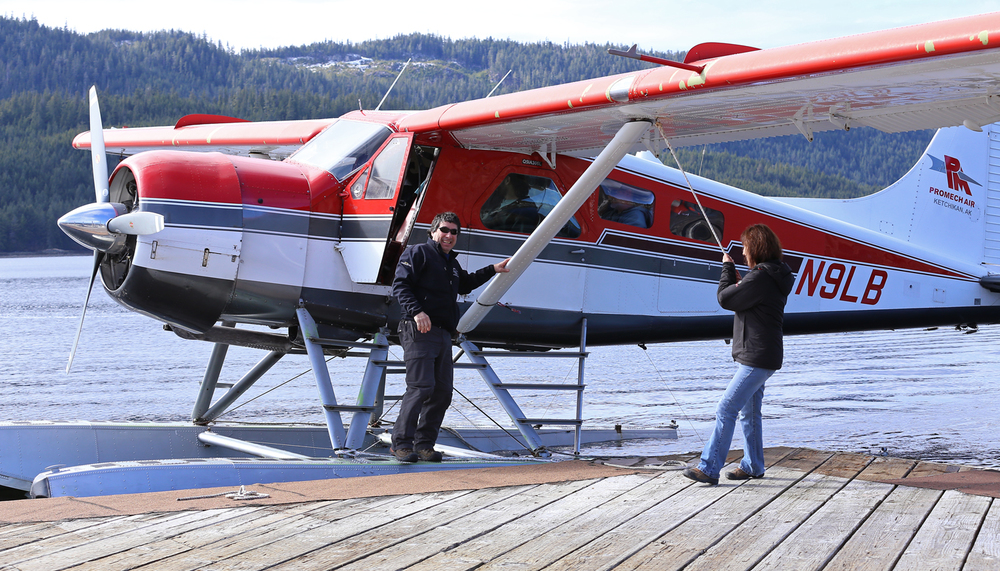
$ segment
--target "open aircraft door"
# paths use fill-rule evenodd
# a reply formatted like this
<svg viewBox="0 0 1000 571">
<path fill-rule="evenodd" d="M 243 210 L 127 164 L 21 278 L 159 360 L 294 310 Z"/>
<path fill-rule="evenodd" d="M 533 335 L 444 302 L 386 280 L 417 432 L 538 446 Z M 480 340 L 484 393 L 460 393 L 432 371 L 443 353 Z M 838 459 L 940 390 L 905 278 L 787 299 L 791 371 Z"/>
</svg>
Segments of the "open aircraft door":
<svg viewBox="0 0 1000 571">
<path fill-rule="evenodd" d="M 423 190 L 429 180 L 439 149 L 412 145 L 412 133 L 400 133 L 390 137 L 366 167 L 350 184 L 349 191 L 359 214 L 343 216 L 343 238 L 340 248 L 352 280 L 356 283 L 389 285 L 392 279 L 395 266 L 412 229 L 423 200 Z"/>
</svg>

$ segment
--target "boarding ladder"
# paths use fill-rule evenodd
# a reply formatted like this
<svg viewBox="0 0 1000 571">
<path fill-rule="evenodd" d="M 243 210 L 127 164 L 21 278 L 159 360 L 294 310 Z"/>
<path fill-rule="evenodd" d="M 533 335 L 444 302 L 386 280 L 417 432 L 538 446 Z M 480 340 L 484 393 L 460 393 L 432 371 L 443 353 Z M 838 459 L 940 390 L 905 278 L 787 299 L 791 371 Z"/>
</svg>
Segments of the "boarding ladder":
<svg viewBox="0 0 1000 571">
<path fill-rule="evenodd" d="M 581 445 L 582 417 L 585 363 L 588 353 L 586 349 L 586 333 L 587 321 L 583 318 L 581 326 L 580 352 L 549 352 L 504 350 L 500 351 L 484 351 L 467 339 L 460 337 L 459 344 L 475 369 L 479 372 L 511 420 L 518 429 L 530 449 L 536 454 L 544 453 L 544 447 L 535 427 L 544 425 L 571 426 L 575 427 L 574 444 L 574 452 L 579 455 Z M 577 383 L 504 383 L 499 377 L 486 358 L 494 358 L 569 358 L 578 360 Z M 510 393 L 511 390 L 556 391 L 576 391 L 576 418 L 539 418 L 526 416 Z"/>
</svg>

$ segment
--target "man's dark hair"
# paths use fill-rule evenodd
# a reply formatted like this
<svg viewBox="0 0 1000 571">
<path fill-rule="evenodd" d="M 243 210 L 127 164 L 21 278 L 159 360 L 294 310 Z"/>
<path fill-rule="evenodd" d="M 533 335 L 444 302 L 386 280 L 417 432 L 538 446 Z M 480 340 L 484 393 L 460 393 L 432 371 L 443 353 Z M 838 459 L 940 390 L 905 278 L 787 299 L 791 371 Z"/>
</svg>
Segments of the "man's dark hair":
<svg viewBox="0 0 1000 571">
<path fill-rule="evenodd" d="M 431 234 L 439 228 L 442 222 L 453 224 L 461 231 L 461 224 L 458 215 L 453 212 L 443 212 L 436 215 L 432 221 L 431 226 L 428 233 Z"/>
</svg>

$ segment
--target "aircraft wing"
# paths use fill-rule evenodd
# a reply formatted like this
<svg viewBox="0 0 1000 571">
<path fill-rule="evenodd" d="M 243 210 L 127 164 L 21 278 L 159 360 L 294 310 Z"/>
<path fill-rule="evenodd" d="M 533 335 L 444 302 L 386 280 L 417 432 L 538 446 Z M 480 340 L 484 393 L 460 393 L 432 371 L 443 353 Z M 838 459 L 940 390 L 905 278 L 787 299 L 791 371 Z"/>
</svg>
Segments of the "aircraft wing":
<svg viewBox="0 0 1000 571">
<path fill-rule="evenodd" d="M 973 128 L 1000 120 L 1000 16 L 999 12 L 779 48 L 736 53 L 686 63 L 703 68 L 699 73 L 667 66 L 458 103 L 418 112 L 352 112 L 347 116 L 393 124 L 400 130 L 435 136 L 449 136 L 462 147 L 532 153 L 554 158 L 557 153 L 592 157 L 607 145 L 623 124 L 636 119 L 656 122 L 674 147 L 801 133 L 811 140 L 814 132 L 867 125 L 889 133 L 964 124 Z M 284 158 L 336 119 L 250 123 L 219 116 L 186 116 L 173 127 L 105 129 L 107 152 L 128 155 L 145 150 L 169 148 Z M 72 143 L 78 148 L 90 148 L 90 133 L 82 133 Z"/>
<path fill-rule="evenodd" d="M 463 147 L 531 153 L 593 156 L 605 146 L 624 123 L 638 119 L 657 121 L 672 145 L 683 146 L 801 133 L 811 140 L 814 132 L 867 125 L 889 133 L 964 124 L 973 128 L 1000 120 L 1000 12 L 804 44 L 740 53 L 687 63 L 704 67 L 700 73 L 664 66 L 642 71 L 475 100 L 404 116 L 396 125 L 403 130 L 448 134 Z"/>
<path fill-rule="evenodd" d="M 106 150 L 109 154 L 132 155 L 146 150 L 163 149 L 216 151 L 232 155 L 266 155 L 276 159 L 284 158 L 336 120 L 334 119 L 264 122 L 250 122 L 231 118 L 207 115 L 191 115 L 183 117 L 174 127 L 151 127 L 104 129 Z M 73 146 L 78 149 L 89 149 L 91 145 L 90 132 L 84 132 L 74 137 Z"/>
</svg>

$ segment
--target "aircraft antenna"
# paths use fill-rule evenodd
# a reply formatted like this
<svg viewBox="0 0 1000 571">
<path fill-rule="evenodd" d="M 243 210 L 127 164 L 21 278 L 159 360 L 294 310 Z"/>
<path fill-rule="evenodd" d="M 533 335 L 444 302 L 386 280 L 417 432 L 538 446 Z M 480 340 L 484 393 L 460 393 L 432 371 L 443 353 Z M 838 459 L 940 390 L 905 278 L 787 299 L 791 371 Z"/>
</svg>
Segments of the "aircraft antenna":
<svg viewBox="0 0 1000 571">
<path fill-rule="evenodd" d="M 393 88 L 409 64 L 412 58 L 410 58 L 404 65 L 387 91 L 378 105 L 375 109 L 375 112 L 379 110 Z"/>
<path fill-rule="evenodd" d="M 488 98 L 489 97 L 498 89 L 505 79 L 509 76 L 512 71 L 512 69 L 506 73 L 503 77 L 489 93 L 486 97 Z"/>
<path fill-rule="evenodd" d="M 660 135 L 666 145 L 678 168 L 684 177 L 689 189 L 694 197 L 697 204 L 716 242 L 723 254 L 727 253 L 721 242 L 720 238 L 717 234 L 715 228 L 711 223 L 703 206 L 700 201 L 698 194 L 694 189 L 688 177 L 664 132 L 661 123 L 657 119 L 656 125 Z"/>
</svg>

